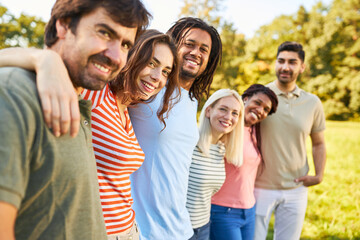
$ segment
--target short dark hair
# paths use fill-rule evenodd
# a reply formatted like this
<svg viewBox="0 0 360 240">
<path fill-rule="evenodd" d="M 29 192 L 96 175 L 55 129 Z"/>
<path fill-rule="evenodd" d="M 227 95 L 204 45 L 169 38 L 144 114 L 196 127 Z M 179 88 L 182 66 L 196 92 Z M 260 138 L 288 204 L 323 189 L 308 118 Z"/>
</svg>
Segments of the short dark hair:
<svg viewBox="0 0 360 240">
<path fill-rule="evenodd" d="M 149 63 L 153 57 L 156 44 L 164 44 L 168 46 L 173 56 L 173 63 L 171 72 L 168 77 L 165 93 L 162 99 L 162 104 L 157 113 L 159 120 L 166 126 L 164 119 L 175 103 L 178 98 L 180 91 L 180 86 L 178 78 L 179 74 L 179 67 L 177 55 L 177 49 L 172 39 L 169 35 L 161 33 L 157 30 L 152 29 L 150 30 L 146 30 L 138 39 L 129 51 L 127 63 L 116 79 L 110 82 L 110 87 L 115 95 L 121 92 L 124 101 L 129 101 L 133 104 L 141 102 L 138 98 L 139 89 L 136 80 L 141 72 Z M 147 102 L 152 101 L 156 96 L 152 96 Z M 178 94 L 173 95 L 174 91 Z"/>
<path fill-rule="evenodd" d="M 90 13 L 100 7 L 104 8 L 111 18 L 116 22 L 126 27 L 133 28 L 137 27 L 137 37 L 149 24 L 149 19 L 151 18 L 151 14 L 147 11 L 143 4 L 140 0 L 56 0 L 51 12 L 51 17 L 45 28 L 45 43 L 49 48 L 58 40 L 56 26 L 56 21 L 60 19 L 70 18 L 69 27 L 75 35 L 78 23 L 83 15 Z"/>
<path fill-rule="evenodd" d="M 277 56 L 278 58 L 279 53 L 283 51 L 289 51 L 298 53 L 298 55 L 302 62 L 304 62 L 305 58 L 305 53 L 303 49 L 303 46 L 299 43 L 295 42 L 285 41 L 278 47 Z"/>
<path fill-rule="evenodd" d="M 167 33 L 172 37 L 179 48 L 180 44 L 181 44 L 184 37 L 189 30 L 197 28 L 206 31 L 211 37 L 212 45 L 210 54 L 208 62 L 206 68 L 202 74 L 196 78 L 191 87 L 189 93 L 191 99 L 195 98 L 199 101 L 203 94 L 205 94 L 207 98 L 209 96 L 210 86 L 212 82 L 215 71 L 217 67 L 221 62 L 222 54 L 222 44 L 221 39 L 217 30 L 202 20 L 198 18 L 188 17 L 184 17 L 175 22 L 173 26 L 169 29 Z"/>
<path fill-rule="evenodd" d="M 245 97 L 250 98 L 254 95 L 260 93 L 262 93 L 269 97 L 270 101 L 271 101 L 272 105 L 271 109 L 268 115 L 270 115 L 276 112 L 278 104 L 278 99 L 275 93 L 269 88 L 263 85 L 259 84 L 253 84 L 247 89 L 246 89 L 242 95 L 242 99 L 247 98 Z M 256 146 L 257 150 L 261 156 L 262 157 L 261 147 L 261 143 L 260 122 L 259 122 L 252 126 L 253 131 L 255 128 L 256 144 L 253 141 L 255 148 Z M 264 165 L 264 162 L 262 162 L 262 165 Z"/>
</svg>

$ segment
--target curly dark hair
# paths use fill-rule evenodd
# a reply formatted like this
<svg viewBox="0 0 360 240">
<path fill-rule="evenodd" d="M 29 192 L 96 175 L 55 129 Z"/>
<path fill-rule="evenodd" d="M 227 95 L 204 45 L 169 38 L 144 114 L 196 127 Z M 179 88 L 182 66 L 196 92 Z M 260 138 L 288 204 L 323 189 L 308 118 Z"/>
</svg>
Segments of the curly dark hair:
<svg viewBox="0 0 360 240">
<path fill-rule="evenodd" d="M 195 79 L 190 89 L 189 94 L 190 98 L 200 100 L 203 95 L 207 97 L 209 96 L 210 86 L 212 82 L 215 71 L 218 65 L 221 64 L 222 52 L 222 44 L 221 39 L 217 30 L 213 27 L 209 25 L 202 20 L 198 18 L 189 17 L 185 17 L 180 19 L 169 29 L 167 33 L 172 37 L 179 48 L 187 32 L 192 29 L 197 28 L 208 32 L 211 37 L 212 45 L 210 54 L 207 66 L 203 73 Z"/>
<path fill-rule="evenodd" d="M 115 95 L 121 94 L 123 102 L 131 102 L 131 105 L 144 101 L 138 98 L 139 88 L 136 80 L 141 72 L 149 63 L 153 58 L 155 46 L 160 43 L 168 46 L 172 53 L 173 57 L 173 63 L 172 70 L 168 77 L 165 93 L 162 99 L 162 104 L 157 111 L 157 115 L 160 121 L 166 126 L 164 119 L 166 118 L 169 112 L 178 99 L 180 92 L 180 86 L 178 78 L 179 72 L 179 67 L 177 55 L 177 49 L 170 36 L 153 29 L 144 32 L 135 43 L 135 45 L 129 51 L 127 63 L 116 79 L 110 82 L 110 88 Z M 156 96 L 153 96 L 144 102 L 151 102 Z M 178 94 L 174 94 L 175 91 Z"/>
<path fill-rule="evenodd" d="M 100 7 L 104 8 L 111 18 L 116 22 L 126 27 L 131 28 L 138 27 L 136 37 L 138 37 L 149 24 L 149 22 L 151 15 L 140 0 L 68 0 L 57 0 L 52 9 L 50 19 L 45 28 L 45 43 L 49 48 L 58 40 L 56 26 L 56 21 L 60 19 L 70 18 L 69 27 L 75 35 L 77 26 L 82 16 L 91 12 Z"/>
</svg>

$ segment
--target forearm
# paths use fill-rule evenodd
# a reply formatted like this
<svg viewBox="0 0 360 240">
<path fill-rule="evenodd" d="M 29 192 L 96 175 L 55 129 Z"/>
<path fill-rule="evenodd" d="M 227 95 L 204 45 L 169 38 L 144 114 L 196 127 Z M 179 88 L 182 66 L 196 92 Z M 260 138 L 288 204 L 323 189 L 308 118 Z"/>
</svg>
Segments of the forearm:
<svg viewBox="0 0 360 240">
<path fill-rule="evenodd" d="M 326 150 L 325 143 L 320 143 L 322 144 L 314 145 L 312 148 L 312 152 L 315 170 L 316 177 L 318 177 L 320 181 L 321 182 L 323 178 L 325 168 L 326 158 Z"/>
<path fill-rule="evenodd" d="M 10 66 L 14 66 L 24 68 L 30 70 L 35 70 L 36 66 L 36 62 L 38 57 L 38 51 L 42 51 L 40 49 L 26 48 L 6 48 L 8 49 L 4 49 L 0 50 L 0 67 Z"/>
<path fill-rule="evenodd" d="M 15 240 L 14 229 L 15 222 L 17 210 L 14 206 L 5 202 L 0 202 L 0 240 Z"/>
<path fill-rule="evenodd" d="M 62 64 L 62 61 L 59 55 L 55 52 L 51 50 L 44 49 L 28 48 L 24 48 L 16 47 L 14 48 L 9 48 L 0 50 L 0 67 L 10 66 L 19 67 L 33 71 L 37 72 L 41 69 L 46 68 L 48 64 L 54 62 L 57 63 Z"/>
</svg>

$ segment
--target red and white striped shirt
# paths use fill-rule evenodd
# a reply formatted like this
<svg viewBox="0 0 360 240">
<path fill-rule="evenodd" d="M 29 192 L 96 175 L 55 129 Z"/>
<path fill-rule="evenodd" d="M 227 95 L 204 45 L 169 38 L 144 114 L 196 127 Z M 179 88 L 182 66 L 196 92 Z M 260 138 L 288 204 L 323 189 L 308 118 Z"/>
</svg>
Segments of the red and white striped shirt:
<svg viewBox="0 0 360 240">
<path fill-rule="evenodd" d="M 132 209 L 133 200 L 131 196 L 130 174 L 137 170 L 143 163 L 145 156 L 139 145 L 132 127 L 127 108 L 125 111 L 126 124 L 122 124 L 117 105 L 115 96 L 107 85 L 102 91 L 95 91 L 83 90 L 82 97 L 87 100 L 92 100 L 92 138 L 96 161 L 100 195 L 103 213 L 108 235 L 123 232 L 132 227 L 136 215 Z"/>
</svg>

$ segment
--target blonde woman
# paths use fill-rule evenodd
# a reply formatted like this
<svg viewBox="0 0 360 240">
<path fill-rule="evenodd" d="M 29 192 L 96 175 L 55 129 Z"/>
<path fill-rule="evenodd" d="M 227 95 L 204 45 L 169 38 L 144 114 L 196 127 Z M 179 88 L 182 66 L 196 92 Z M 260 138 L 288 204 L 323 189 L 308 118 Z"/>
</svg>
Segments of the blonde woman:
<svg viewBox="0 0 360 240">
<path fill-rule="evenodd" d="M 212 196 L 211 204 L 211 225 L 210 238 L 217 240 L 252 240 L 254 236 L 255 220 L 255 204 L 254 187 L 259 165 L 261 166 L 262 159 L 261 148 L 260 122 L 276 111 L 278 103 L 275 93 L 269 88 L 260 84 L 253 84 L 241 95 L 244 103 L 244 143 L 242 155 L 243 157 L 243 163 L 240 167 L 229 163 L 225 162 L 226 179 L 220 190 Z"/>
<path fill-rule="evenodd" d="M 244 107 L 243 102 L 240 95 L 236 91 L 228 89 L 221 89 L 212 94 L 205 104 L 201 112 L 199 120 L 199 131 L 200 137 L 197 145 L 194 150 L 190 168 L 190 172 L 186 206 L 189 212 L 194 231 L 194 235 L 189 239 L 209 239 L 210 227 L 210 217 L 211 199 L 212 195 L 220 189 L 225 180 L 225 172 L 224 157 L 226 157 L 227 162 L 236 166 L 241 166 L 243 161 L 242 157 L 243 141 L 244 117 L 243 119 Z"/>
</svg>

